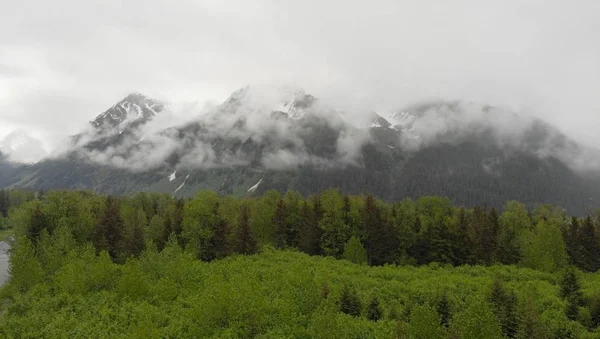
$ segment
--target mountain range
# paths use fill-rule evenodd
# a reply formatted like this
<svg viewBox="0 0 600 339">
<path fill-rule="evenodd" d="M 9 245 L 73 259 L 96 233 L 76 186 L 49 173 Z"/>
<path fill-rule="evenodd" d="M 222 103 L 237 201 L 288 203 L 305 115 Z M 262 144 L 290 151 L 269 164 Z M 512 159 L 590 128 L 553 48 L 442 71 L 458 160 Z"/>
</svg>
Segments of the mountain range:
<svg viewBox="0 0 600 339">
<path fill-rule="evenodd" d="M 141 191 L 167 192 L 179 197 L 191 197 L 200 189 L 211 189 L 221 193 L 242 196 L 259 195 L 270 189 L 285 191 L 293 189 L 307 196 L 333 186 L 345 193 L 359 194 L 370 192 L 383 199 L 391 200 L 428 195 L 448 196 L 457 204 L 468 206 L 483 204 L 500 207 L 508 200 L 517 199 L 532 207 L 543 202 L 562 206 L 575 214 L 586 214 L 595 201 L 600 201 L 600 174 L 597 170 L 598 152 L 574 141 L 546 122 L 533 117 L 525 117 L 505 109 L 462 101 L 438 101 L 421 103 L 386 114 L 362 112 L 359 119 L 338 109 L 299 89 L 286 87 L 274 88 L 248 86 L 235 92 L 220 105 L 200 110 L 194 119 L 184 124 L 171 126 L 167 123 L 172 112 L 171 106 L 138 93 L 130 94 L 91 121 L 89 128 L 71 138 L 71 142 L 60 155 L 32 164 L 21 165 L 8 161 L 0 152 L 0 186 L 41 190 L 58 189 L 87 189 L 105 193 L 126 195 Z"/>
</svg>

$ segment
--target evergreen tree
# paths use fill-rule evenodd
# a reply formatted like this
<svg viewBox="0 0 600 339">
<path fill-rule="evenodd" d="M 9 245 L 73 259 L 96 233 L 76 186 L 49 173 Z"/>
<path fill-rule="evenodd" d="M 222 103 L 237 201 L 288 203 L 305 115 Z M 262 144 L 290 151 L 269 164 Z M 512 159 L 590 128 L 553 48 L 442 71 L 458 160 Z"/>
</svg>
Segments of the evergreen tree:
<svg viewBox="0 0 600 339">
<path fill-rule="evenodd" d="M 361 313 L 362 308 L 362 304 L 357 292 L 355 289 L 351 288 L 346 284 L 343 289 L 341 298 L 340 303 L 340 311 L 344 313 L 355 317 L 359 317 Z"/>
<path fill-rule="evenodd" d="M 445 329 L 449 328 L 451 321 L 451 314 L 450 303 L 449 301 L 446 293 L 444 293 L 438 302 L 437 306 L 437 310 L 438 314 L 440 317 L 440 323 Z"/>
<path fill-rule="evenodd" d="M 573 320 L 577 320 L 579 315 L 579 307 L 582 303 L 583 299 L 583 295 L 581 289 L 581 285 L 578 277 L 573 269 L 569 269 L 564 274 L 560 284 L 560 295 L 567 303 L 567 307 L 565 313 L 569 319 Z"/>
<path fill-rule="evenodd" d="M 277 202 L 273 219 L 273 221 L 275 232 L 275 246 L 280 249 L 287 248 L 287 236 L 288 232 L 287 217 L 287 213 L 285 203 L 281 197 Z"/>
<path fill-rule="evenodd" d="M 404 264 L 409 263 L 413 263 L 415 260 L 413 255 L 414 247 L 418 238 L 418 233 L 415 229 L 417 217 L 416 205 L 413 200 L 408 199 L 396 205 L 393 210 L 395 213 L 393 220 L 399 240 L 398 259 L 398 263 Z"/>
<path fill-rule="evenodd" d="M 493 310 L 500 323 L 502 329 L 502 333 L 507 337 L 512 338 L 516 338 L 519 324 L 518 325 L 517 305 L 516 294 L 507 292 L 500 280 L 496 279 L 493 284 L 492 291 L 489 299 L 492 305 Z"/>
<path fill-rule="evenodd" d="M 579 232 L 578 231 L 577 242 L 580 250 L 579 254 L 579 263 L 576 263 L 580 269 L 590 272 L 596 272 L 600 267 L 600 248 L 596 234 L 595 228 L 592 220 L 589 215 L 585 220 Z"/>
<path fill-rule="evenodd" d="M 581 245 L 579 242 L 580 225 L 578 217 L 572 217 L 571 222 L 568 224 L 563 236 L 565 241 L 567 252 L 570 258 L 570 262 L 577 267 L 581 267 L 582 262 L 581 253 Z"/>
<path fill-rule="evenodd" d="M 383 220 L 379 209 L 376 204 L 375 198 L 371 195 L 368 195 L 365 202 L 365 206 L 363 214 L 364 225 L 364 229 L 366 236 L 366 247 L 370 265 L 381 265 L 393 262 L 396 256 L 399 242 L 398 235 L 393 226 Z"/>
<path fill-rule="evenodd" d="M 116 199 L 114 197 L 108 196 L 105 200 L 104 212 L 101 217 L 100 221 L 95 231 L 94 238 L 94 244 L 98 252 L 106 250 L 114 261 L 117 258 L 119 253 L 119 245 L 122 238 L 123 222 L 121 214 L 121 209 L 120 202 Z"/>
<path fill-rule="evenodd" d="M 251 230 L 249 210 L 248 206 L 244 204 L 240 208 L 240 218 L 238 230 L 236 238 L 237 238 L 236 251 L 238 253 L 248 255 L 253 254 L 257 252 L 257 244 L 254 238 Z"/>
<path fill-rule="evenodd" d="M 593 330 L 599 327 L 600 325 L 600 295 L 596 294 L 591 297 L 589 302 L 590 320 L 590 329 Z"/>
<path fill-rule="evenodd" d="M 145 245 L 143 232 L 146 227 L 147 229 L 147 218 L 145 212 L 140 208 L 137 209 L 129 207 L 131 215 L 124 220 L 123 227 L 121 231 L 121 238 L 119 244 L 119 261 L 125 262 L 127 258 L 131 256 L 138 257 L 144 249 Z"/>
<path fill-rule="evenodd" d="M 497 248 L 496 260 L 501 263 L 507 265 L 514 265 L 520 262 L 521 258 L 521 253 L 520 251 L 521 247 L 516 233 L 510 228 L 506 228 L 501 230 L 499 238 L 498 249 Z"/>
<path fill-rule="evenodd" d="M 427 261 L 430 262 L 447 263 L 456 265 L 459 261 L 459 249 L 457 246 L 455 235 L 450 231 L 448 227 L 442 224 L 434 224 L 429 226 L 423 235 L 424 239 L 427 243 L 427 248 L 428 252 Z"/>
<path fill-rule="evenodd" d="M 545 339 L 550 338 L 550 334 L 549 330 L 545 327 L 540 318 L 540 314 L 538 312 L 535 308 L 534 302 L 532 298 L 528 297 L 522 307 L 519 318 L 519 325 L 516 338 L 521 339 Z"/>
<path fill-rule="evenodd" d="M 561 280 L 560 285 L 560 297 L 563 299 L 572 299 L 576 301 L 579 305 L 583 299 L 583 295 L 581 289 L 581 284 L 577 275 L 573 269 L 568 269 L 564 274 Z"/>
<path fill-rule="evenodd" d="M 299 246 L 300 236 L 299 228 L 303 226 L 303 217 L 301 214 L 301 202 L 303 198 L 300 194 L 294 191 L 288 191 L 285 196 L 286 222 L 286 242 L 288 247 L 296 248 Z"/>
<path fill-rule="evenodd" d="M 472 263 L 473 259 L 473 244 L 471 240 L 471 236 L 469 230 L 469 222 L 467 219 L 467 214 L 464 208 L 460 208 L 458 212 L 458 221 L 455 234 L 455 242 L 457 246 L 456 259 L 456 265 L 463 265 Z"/>
<path fill-rule="evenodd" d="M 374 295 L 370 302 L 367 309 L 367 318 L 368 320 L 377 322 L 383 318 L 383 312 L 380 306 L 379 299 L 375 296 Z"/>
<path fill-rule="evenodd" d="M 499 225 L 499 219 L 496 210 L 492 208 L 489 211 L 485 208 L 475 206 L 472 220 L 476 243 L 475 254 L 478 262 L 488 265 L 492 263 L 498 247 Z"/>
<path fill-rule="evenodd" d="M 300 213 L 300 219 L 299 236 L 298 245 L 301 251 L 310 255 L 315 255 L 319 253 L 319 232 L 318 221 L 314 220 L 316 219 L 313 212 L 310 207 L 307 201 L 304 201 Z"/>
<path fill-rule="evenodd" d="M 1 191 L 0 189 L 0 217 L 7 217 L 10 204 L 8 192 L 6 190 L 2 189 Z"/>
<path fill-rule="evenodd" d="M 178 237 L 180 243 L 180 247 L 182 245 L 181 240 L 181 235 L 183 231 L 184 205 L 185 207 L 184 200 L 182 199 L 178 199 L 175 205 L 174 213 L 173 214 L 172 218 L 171 231 L 175 233 Z"/>
<path fill-rule="evenodd" d="M 47 217 L 45 212 L 44 212 L 42 203 L 38 201 L 35 205 L 31 214 L 31 219 L 29 227 L 27 237 L 32 241 L 34 245 L 37 244 L 38 239 L 40 235 L 41 231 L 49 226 L 49 221 Z"/>
<path fill-rule="evenodd" d="M 421 230 L 423 230 L 420 216 L 416 217 L 414 228 L 416 235 L 416 240 L 412 246 L 409 250 L 410 256 L 415 259 L 416 263 L 419 265 L 423 265 L 429 263 L 429 243 L 426 236 L 426 232 Z"/>
<path fill-rule="evenodd" d="M 217 221 L 214 225 L 213 231 L 213 235 L 211 239 L 211 246 L 213 250 L 213 259 L 220 259 L 225 257 L 229 255 L 231 251 L 229 240 L 231 230 L 229 222 L 225 219 L 221 217 L 218 211 L 219 206 L 216 204 L 214 213 L 217 215 Z"/>
<path fill-rule="evenodd" d="M 349 227 L 344 223 L 343 216 L 343 199 L 337 190 L 332 189 L 322 192 L 321 197 L 322 217 L 320 218 L 319 225 L 322 231 L 320 241 L 321 239 L 321 246 L 324 254 L 338 258 L 340 258 L 343 254 L 344 246 L 351 236 Z"/>
</svg>

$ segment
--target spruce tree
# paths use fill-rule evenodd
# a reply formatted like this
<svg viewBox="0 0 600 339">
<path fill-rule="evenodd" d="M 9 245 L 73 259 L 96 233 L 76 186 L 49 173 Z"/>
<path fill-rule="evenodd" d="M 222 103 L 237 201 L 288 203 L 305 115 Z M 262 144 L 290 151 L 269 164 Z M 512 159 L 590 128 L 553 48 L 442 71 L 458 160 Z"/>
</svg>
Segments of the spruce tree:
<svg viewBox="0 0 600 339">
<path fill-rule="evenodd" d="M 563 236 L 564 236 L 566 246 L 568 255 L 569 255 L 571 264 L 580 267 L 581 263 L 581 244 L 578 242 L 579 240 L 580 225 L 578 217 L 572 217 L 571 222 L 568 224 Z"/>
<path fill-rule="evenodd" d="M 340 302 L 340 311 L 346 314 L 356 317 L 360 316 L 362 308 L 362 304 L 357 292 L 355 289 L 351 288 L 347 285 L 344 285 Z"/>
<path fill-rule="evenodd" d="M 521 339 L 545 339 L 550 338 L 551 333 L 542 323 L 540 315 L 536 309 L 532 298 L 528 297 L 523 304 L 519 313 L 519 324 L 516 338 Z"/>
<path fill-rule="evenodd" d="M 219 218 L 213 230 L 213 236 L 211 239 L 211 246 L 214 252 L 214 259 L 221 259 L 227 256 L 231 253 L 230 240 L 229 242 L 231 229 L 229 222 L 223 218 Z"/>
<path fill-rule="evenodd" d="M 561 281 L 560 286 L 560 296 L 567 302 L 567 306 L 565 312 L 568 318 L 572 320 L 577 320 L 579 315 L 579 307 L 583 301 L 583 295 L 581 289 L 581 285 L 578 277 L 573 269 L 568 269 L 565 273 Z"/>
<path fill-rule="evenodd" d="M 577 239 L 577 243 L 580 247 L 580 261 L 577 266 L 583 270 L 590 272 L 596 272 L 600 267 L 600 256 L 598 255 L 600 252 L 600 246 L 597 239 L 594 224 L 590 216 L 588 216 L 585 220 L 583 225 L 578 233 Z"/>
<path fill-rule="evenodd" d="M 3 189 L 1 190 L 0 191 L 0 217 L 6 217 L 8 216 L 9 204 L 9 196 L 7 191 Z"/>
<path fill-rule="evenodd" d="M 378 297 L 374 295 L 370 302 L 367 309 L 367 319 L 371 321 L 377 322 L 383 318 L 383 312 L 380 305 Z"/>
<path fill-rule="evenodd" d="M 457 245 L 456 260 L 456 265 L 461 265 L 470 264 L 472 261 L 473 244 L 471 240 L 471 236 L 469 230 L 469 225 L 466 212 L 464 208 L 460 208 L 458 212 L 458 222 L 455 234 L 456 241 Z"/>
<path fill-rule="evenodd" d="M 31 219 L 27 235 L 34 245 L 37 244 L 38 239 L 40 235 L 41 231 L 49 226 L 48 219 L 42 207 L 42 203 L 37 201 L 31 215 Z"/>
<path fill-rule="evenodd" d="M 314 255 L 318 254 L 319 250 L 318 237 L 318 223 L 314 219 L 314 215 L 307 201 L 304 201 L 301 208 L 300 213 L 300 218 L 299 237 L 298 246 L 301 251 L 310 255 Z"/>
<path fill-rule="evenodd" d="M 496 279 L 493 284 L 491 293 L 489 299 L 493 307 L 492 308 L 501 325 L 502 333 L 509 338 L 516 338 L 519 324 L 518 325 L 517 304 L 516 295 L 512 292 L 508 292 L 500 280 Z"/>
<path fill-rule="evenodd" d="M 173 232 L 172 225 L 172 219 L 171 214 L 168 210 L 164 215 L 163 224 L 161 235 L 157 244 L 158 250 L 162 251 L 165 247 L 172 232 Z"/>
<path fill-rule="evenodd" d="M 577 275 L 573 269 L 568 269 L 564 274 L 561 280 L 560 285 L 560 297 L 563 299 L 572 299 L 576 301 L 580 304 L 583 299 L 583 295 L 581 289 L 581 284 Z"/>
<path fill-rule="evenodd" d="M 119 244 L 121 243 L 123 227 L 123 220 L 121 214 L 121 209 L 120 202 L 115 198 L 109 195 L 105 200 L 104 212 L 101 217 L 100 221 L 95 231 L 94 238 L 94 244 L 98 252 L 106 250 L 114 261 L 119 256 Z"/>
<path fill-rule="evenodd" d="M 504 228 L 500 233 L 496 257 L 497 261 L 505 265 L 514 265 L 518 263 L 521 259 L 520 245 L 516 233 L 510 228 Z"/>
<path fill-rule="evenodd" d="M 450 303 L 449 301 L 446 293 L 444 293 L 438 302 L 437 306 L 437 310 L 438 314 L 440 317 L 440 324 L 447 329 L 450 325 L 451 319 L 451 314 Z"/>
<path fill-rule="evenodd" d="M 393 262 L 398 252 L 399 241 L 396 229 L 382 218 L 381 213 L 376 204 L 375 198 L 371 195 L 367 195 L 363 213 L 364 229 L 366 236 L 365 242 L 370 265 L 381 265 Z"/>
<path fill-rule="evenodd" d="M 596 294 L 590 298 L 589 304 L 590 318 L 590 329 L 595 329 L 599 327 L 600 325 L 600 295 Z"/>
<path fill-rule="evenodd" d="M 287 214 L 286 207 L 282 198 L 280 198 L 277 202 L 273 219 L 273 223 L 275 231 L 275 247 L 282 249 L 287 247 L 287 235 L 288 231 L 287 218 Z"/>
<path fill-rule="evenodd" d="M 251 230 L 249 210 L 248 206 L 244 204 L 240 208 L 240 220 L 237 234 L 236 239 L 237 240 L 236 247 L 236 253 L 248 255 L 253 254 L 257 252 L 257 244 L 254 238 Z"/>
</svg>

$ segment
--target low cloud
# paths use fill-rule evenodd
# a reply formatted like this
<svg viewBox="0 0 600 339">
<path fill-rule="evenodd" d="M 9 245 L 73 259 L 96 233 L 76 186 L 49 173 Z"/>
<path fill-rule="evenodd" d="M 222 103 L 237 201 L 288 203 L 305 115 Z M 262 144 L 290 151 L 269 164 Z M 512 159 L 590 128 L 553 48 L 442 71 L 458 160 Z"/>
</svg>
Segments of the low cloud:
<svg viewBox="0 0 600 339">
<path fill-rule="evenodd" d="M 250 86 L 235 92 L 221 105 L 196 106 L 195 118 L 184 123 L 171 108 L 161 113 L 153 120 L 138 128 L 122 132 L 116 129 L 99 132 L 90 126 L 86 132 L 78 135 L 68 147 L 59 152 L 60 156 L 74 153 L 88 162 L 141 172 L 159 168 L 192 169 L 204 169 L 224 168 L 261 164 L 265 169 L 284 170 L 306 165 L 325 168 L 362 165 L 363 145 L 374 141 L 364 117 L 372 118 L 373 113 L 362 108 L 348 112 L 335 109 L 333 104 L 323 102 L 294 87 Z M 434 101 L 408 107 L 397 112 L 405 112 L 401 120 L 388 119 L 399 132 L 390 134 L 398 141 L 393 144 L 410 153 L 440 143 L 456 143 L 475 139 L 493 143 L 504 149 L 525 151 L 542 158 L 555 157 L 577 170 L 600 169 L 600 152 L 574 142 L 555 128 L 531 115 L 500 107 L 494 107 L 471 102 L 453 101 Z M 189 111 L 191 106 L 184 106 Z"/>
</svg>

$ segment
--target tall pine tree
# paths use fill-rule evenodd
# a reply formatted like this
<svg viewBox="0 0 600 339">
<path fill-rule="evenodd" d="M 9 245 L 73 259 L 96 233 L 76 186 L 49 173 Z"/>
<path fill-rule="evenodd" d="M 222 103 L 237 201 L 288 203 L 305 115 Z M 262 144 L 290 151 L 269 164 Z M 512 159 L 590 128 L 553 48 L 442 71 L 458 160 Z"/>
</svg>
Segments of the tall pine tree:
<svg viewBox="0 0 600 339">
<path fill-rule="evenodd" d="M 121 206 L 119 201 L 115 198 L 109 195 L 105 200 L 104 212 L 101 217 L 100 221 L 95 231 L 94 238 L 94 244 L 98 252 L 106 250 L 114 261 L 119 256 L 119 245 L 122 239 L 123 221 L 121 214 Z"/>
<path fill-rule="evenodd" d="M 591 217 L 589 215 L 585 220 L 582 227 L 578 233 L 577 240 L 580 249 L 579 262 L 577 266 L 583 270 L 590 272 L 596 272 L 600 267 L 600 248 L 596 234 L 594 224 Z"/>
<path fill-rule="evenodd" d="M 363 213 L 364 227 L 364 231 L 366 235 L 366 247 L 370 265 L 382 265 L 388 263 L 392 263 L 395 259 L 398 252 L 398 234 L 393 226 L 383 220 L 379 209 L 376 204 L 375 198 L 371 195 L 368 195 L 365 202 L 365 207 Z"/>
<path fill-rule="evenodd" d="M 243 204 L 240 208 L 240 218 L 239 225 L 236 237 L 236 253 L 248 255 L 253 254 L 257 252 L 257 244 L 252 233 L 250 222 L 250 218 L 249 209 L 247 205 Z"/>
</svg>

